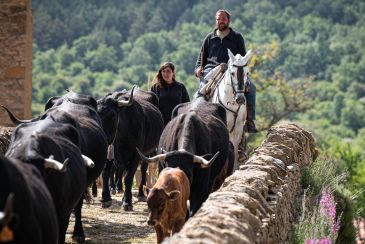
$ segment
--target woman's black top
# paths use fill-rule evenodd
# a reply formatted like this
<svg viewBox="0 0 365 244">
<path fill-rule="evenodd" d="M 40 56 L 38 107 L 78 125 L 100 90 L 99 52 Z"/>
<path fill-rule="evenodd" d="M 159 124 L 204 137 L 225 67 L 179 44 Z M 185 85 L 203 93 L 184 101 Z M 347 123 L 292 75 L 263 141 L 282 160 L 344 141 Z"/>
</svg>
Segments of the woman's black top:
<svg viewBox="0 0 365 244">
<path fill-rule="evenodd" d="M 171 119 L 172 110 L 176 107 L 175 106 L 181 103 L 189 102 L 190 101 L 189 96 L 185 87 L 183 84 L 178 82 L 174 80 L 173 83 L 169 84 L 166 85 L 161 88 L 159 88 L 156 83 L 151 87 L 151 91 L 157 95 L 159 99 L 159 109 L 162 114 L 164 120 L 165 126 Z"/>
</svg>

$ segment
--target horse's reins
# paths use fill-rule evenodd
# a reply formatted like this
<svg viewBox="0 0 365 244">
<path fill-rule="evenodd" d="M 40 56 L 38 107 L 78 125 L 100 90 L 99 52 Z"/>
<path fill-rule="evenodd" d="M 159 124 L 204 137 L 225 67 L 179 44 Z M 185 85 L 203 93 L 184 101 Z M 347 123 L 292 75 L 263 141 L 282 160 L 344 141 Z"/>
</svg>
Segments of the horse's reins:
<svg viewBox="0 0 365 244">
<path fill-rule="evenodd" d="M 232 113 L 233 113 L 234 117 L 234 122 L 232 127 L 229 132 L 232 133 L 235 127 L 236 121 L 238 116 L 238 112 L 241 106 L 240 104 L 238 108 L 236 111 L 235 111 L 225 106 L 221 100 L 219 91 L 219 87 L 217 93 L 217 95 L 219 104 L 223 106 L 224 108 Z M 221 81 L 216 85 L 218 86 Z"/>
<path fill-rule="evenodd" d="M 216 88 L 219 84 L 222 79 L 223 75 L 224 75 L 223 68 L 221 67 L 220 71 L 216 73 L 210 82 L 209 81 L 206 90 L 206 94 L 204 96 L 206 100 L 210 100 L 208 99 L 213 95 L 212 92 L 213 91 L 214 91 L 213 87 Z"/>
</svg>

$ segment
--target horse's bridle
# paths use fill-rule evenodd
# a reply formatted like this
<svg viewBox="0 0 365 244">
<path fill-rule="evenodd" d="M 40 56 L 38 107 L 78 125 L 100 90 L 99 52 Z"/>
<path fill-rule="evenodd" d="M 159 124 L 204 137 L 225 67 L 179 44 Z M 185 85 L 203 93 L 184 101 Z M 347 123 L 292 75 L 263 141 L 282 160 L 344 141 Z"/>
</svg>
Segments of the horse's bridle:
<svg viewBox="0 0 365 244">
<path fill-rule="evenodd" d="M 232 75 L 231 78 L 231 84 L 233 91 L 233 92 L 236 97 L 236 94 L 244 93 L 244 78 L 241 79 L 243 79 L 241 83 L 237 78 L 238 84 L 238 89 L 236 90 L 234 85 L 233 82 Z M 244 67 L 245 67 L 249 66 L 246 64 L 242 66 L 232 64 L 232 66 L 237 68 L 237 77 L 244 77 Z M 229 68 L 229 72 L 230 74 L 230 70 Z"/>
<path fill-rule="evenodd" d="M 219 89 L 218 87 L 224 78 L 218 82 L 216 86 L 218 90 L 217 91 L 217 96 L 219 104 L 223 106 L 224 108 L 234 114 L 234 122 L 232 127 L 229 132 L 230 133 L 232 133 L 235 127 L 236 122 L 238 115 L 238 111 L 240 110 L 241 106 L 241 104 L 240 103 L 236 111 L 233 110 L 225 106 L 222 101 L 220 97 Z M 235 97 L 236 95 L 237 94 L 244 93 L 243 84 L 244 80 L 242 83 L 238 82 L 238 90 L 236 90 L 234 85 L 233 82 L 230 70 L 230 68 L 228 68 L 228 72 L 226 73 L 230 74 L 231 88 L 232 86 L 233 93 Z M 247 64 L 242 66 L 234 65 L 233 66 L 238 68 L 237 78 L 240 74 L 242 78 L 243 76 L 243 71 L 244 67 L 247 67 Z M 240 68 L 242 68 L 242 69 L 238 69 Z"/>
</svg>

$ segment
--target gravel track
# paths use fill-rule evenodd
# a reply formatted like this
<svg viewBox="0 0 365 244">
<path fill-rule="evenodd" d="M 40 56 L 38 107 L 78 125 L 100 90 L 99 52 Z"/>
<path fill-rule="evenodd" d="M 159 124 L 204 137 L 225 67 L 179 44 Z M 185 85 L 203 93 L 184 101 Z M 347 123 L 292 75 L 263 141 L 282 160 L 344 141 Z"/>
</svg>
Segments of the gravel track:
<svg viewBox="0 0 365 244">
<path fill-rule="evenodd" d="M 89 204 L 84 203 L 82 211 L 83 223 L 86 239 L 85 243 L 105 243 L 109 244 L 120 243 L 156 243 L 156 238 L 154 228 L 146 224 L 148 212 L 147 206 L 145 202 L 138 202 L 136 197 L 137 192 L 134 188 L 133 193 L 133 211 L 123 212 L 121 198 L 122 200 L 122 194 L 117 194 L 111 197 L 113 198 L 112 206 L 106 209 L 101 209 L 100 197 L 101 191 L 99 187 L 98 191 L 99 197 L 93 198 L 93 202 Z M 72 243 L 72 232 L 74 224 L 74 216 L 72 214 L 66 236 L 66 243 Z"/>
</svg>

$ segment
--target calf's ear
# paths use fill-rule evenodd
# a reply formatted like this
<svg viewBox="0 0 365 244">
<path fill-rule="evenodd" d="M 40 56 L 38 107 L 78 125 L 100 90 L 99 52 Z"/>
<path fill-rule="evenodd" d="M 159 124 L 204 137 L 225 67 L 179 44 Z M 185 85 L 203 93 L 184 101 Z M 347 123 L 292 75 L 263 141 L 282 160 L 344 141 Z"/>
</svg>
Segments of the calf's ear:
<svg viewBox="0 0 365 244">
<path fill-rule="evenodd" d="M 148 197 L 149 194 L 151 189 L 145 185 L 143 185 L 143 190 L 145 197 Z"/>
<path fill-rule="evenodd" d="M 179 198 L 180 192 L 181 191 L 175 190 L 170 192 L 166 195 L 168 195 L 168 199 L 169 201 L 173 201 L 177 200 L 178 196 Z"/>
</svg>

